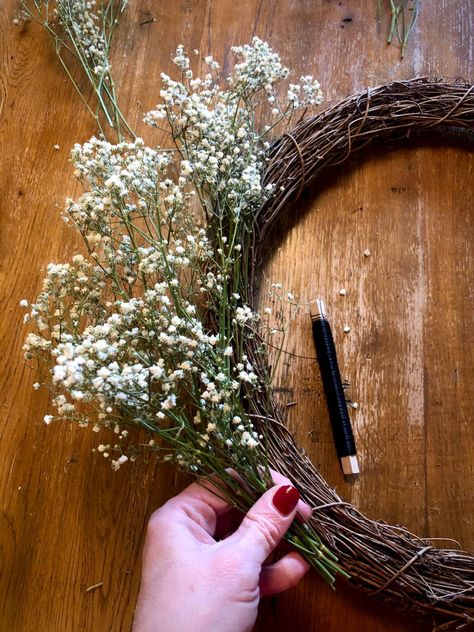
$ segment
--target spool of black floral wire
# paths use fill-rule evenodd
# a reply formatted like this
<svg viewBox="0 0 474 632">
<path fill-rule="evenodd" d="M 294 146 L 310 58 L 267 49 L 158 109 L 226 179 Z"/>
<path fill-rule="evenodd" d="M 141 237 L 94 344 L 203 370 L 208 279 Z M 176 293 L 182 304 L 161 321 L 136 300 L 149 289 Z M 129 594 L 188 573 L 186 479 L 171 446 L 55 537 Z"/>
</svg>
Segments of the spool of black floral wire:
<svg viewBox="0 0 474 632">
<path fill-rule="evenodd" d="M 359 474 L 359 469 L 354 438 L 339 370 L 335 346 L 330 325 L 328 321 L 323 301 L 319 298 L 316 302 L 317 309 L 311 311 L 312 329 L 323 385 L 337 453 L 341 463 L 344 475 L 354 475 Z"/>
</svg>

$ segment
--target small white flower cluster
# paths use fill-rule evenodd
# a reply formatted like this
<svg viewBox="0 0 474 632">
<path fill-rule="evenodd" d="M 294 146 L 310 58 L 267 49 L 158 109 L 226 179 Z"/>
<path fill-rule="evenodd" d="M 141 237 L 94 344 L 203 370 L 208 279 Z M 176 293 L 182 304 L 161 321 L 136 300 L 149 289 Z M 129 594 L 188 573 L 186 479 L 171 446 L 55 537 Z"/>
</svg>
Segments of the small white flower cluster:
<svg viewBox="0 0 474 632">
<path fill-rule="evenodd" d="M 276 83 L 287 76 L 288 72 L 281 64 L 277 55 L 261 40 L 254 38 L 252 46 L 236 47 L 232 49 L 235 57 L 243 60 L 234 67 L 234 75 L 228 79 L 230 90 L 222 91 L 210 73 L 203 78 L 193 78 L 189 59 L 185 54 L 182 46 L 178 47 L 174 61 L 183 74 L 183 82 L 175 81 L 163 72 L 162 79 L 164 86 L 160 93 L 163 102 L 146 116 L 147 123 L 158 126 L 164 119 L 171 125 L 174 137 L 186 148 L 186 158 L 181 164 L 181 176 L 199 181 L 201 189 L 218 191 L 237 217 L 255 209 L 271 191 L 271 187 L 266 191 L 262 191 L 261 180 L 263 157 L 261 135 L 252 128 L 245 102 L 250 100 L 259 90 L 265 90 L 269 98 Z M 212 71 L 219 65 L 209 56 L 204 59 Z"/>
<path fill-rule="evenodd" d="M 252 311 L 250 307 L 246 305 L 236 308 L 234 322 L 240 325 L 244 325 L 253 321 L 257 321 L 259 318 L 258 314 Z"/>
<path fill-rule="evenodd" d="M 104 313 L 105 309 L 101 303 L 102 293 L 105 283 L 101 270 L 89 262 L 81 255 L 75 255 L 71 263 L 61 264 L 48 264 L 47 269 L 47 274 L 43 282 L 42 291 L 38 297 L 37 302 L 30 305 L 25 299 L 20 302 L 21 306 L 30 310 L 24 317 L 24 323 L 34 320 L 38 333 L 28 333 L 24 347 L 25 353 L 27 358 L 33 357 L 35 350 L 47 351 L 52 349 L 53 342 L 61 340 L 62 332 L 70 329 L 74 331 L 79 325 L 81 320 L 86 314 L 93 317 Z"/>
<path fill-rule="evenodd" d="M 184 266 L 188 260 L 201 262 L 209 257 L 207 237 L 199 227 L 194 235 L 189 235 L 185 241 L 178 239 L 173 243 L 172 257 L 157 244 L 154 248 L 137 246 L 136 275 L 145 274 L 147 287 L 155 277 L 162 280 L 144 290 L 141 297 L 105 301 L 108 283 L 114 278 L 100 267 L 87 262 L 82 255 L 76 255 L 70 264 L 50 264 L 39 300 L 31 305 L 23 299 L 22 306 L 30 309 L 26 319 L 33 319 L 44 335 L 29 333 L 24 348 L 28 358 L 48 353 L 55 361 L 52 371 L 52 384 L 59 393 L 53 400 L 59 418 L 81 419 L 77 404 L 89 403 L 98 405 L 94 424 L 110 426 L 116 422 L 117 415 L 131 411 L 145 419 L 152 417 L 145 427 L 158 430 L 163 423 L 182 418 L 189 403 L 189 393 L 194 392 L 197 409 L 194 424 L 206 424 L 205 430 L 199 430 L 198 445 L 212 451 L 218 445 L 242 449 L 242 435 L 253 431 L 248 421 L 233 429 L 229 421 L 231 412 L 238 408 L 242 384 L 258 386 L 258 379 L 250 363 L 238 363 L 230 374 L 230 360 L 236 352 L 227 340 L 206 332 L 196 306 L 181 295 L 186 284 L 179 280 L 178 266 Z M 236 308 L 236 321 L 241 328 L 256 317 L 248 306 Z M 215 290 L 213 272 L 203 273 L 209 287 Z M 47 415 L 44 422 L 50 424 L 55 417 Z M 80 327 L 85 318 L 94 324 Z M 251 440 L 246 446 L 253 449 L 254 444 Z M 189 456 L 188 465 L 193 465 Z"/>
<path fill-rule="evenodd" d="M 71 31 L 80 53 L 85 59 L 92 72 L 99 78 L 104 77 L 110 69 L 108 58 L 108 47 L 101 24 L 102 18 L 100 11 L 94 11 L 96 4 L 95 0 L 58 0 L 56 7 L 57 14 L 60 22 L 67 33 Z"/>
<path fill-rule="evenodd" d="M 220 91 L 209 74 L 204 80 L 192 79 L 190 90 L 183 84 L 173 80 L 162 73 L 162 79 L 165 87 L 160 91 L 164 102 L 147 114 L 146 121 L 153 125 L 158 125 L 161 120 L 166 118 L 174 128 L 173 134 L 187 147 L 187 157 L 181 164 L 181 176 L 199 182 L 201 188 L 215 190 L 225 196 L 227 204 L 232 206 L 237 217 L 246 212 L 253 211 L 262 198 L 261 174 L 263 153 L 255 149 L 259 139 L 251 129 L 247 120 L 235 97 L 228 96 L 232 93 Z"/>
<path fill-rule="evenodd" d="M 242 357 L 242 361 L 236 364 L 234 370 L 238 375 L 239 380 L 246 383 L 257 385 L 258 383 L 258 377 L 254 370 L 253 365 L 249 362 L 248 357 L 244 354 Z"/>
<path fill-rule="evenodd" d="M 270 102 L 275 102 L 272 98 L 274 85 L 289 76 L 289 69 L 282 65 L 279 55 L 273 51 L 268 44 L 257 37 L 254 37 L 251 45 L 237 46 L 232 47 L 232 52 L 237 60 L 242 60 L 235 65 L 234 76 L 230 78 L 229 82 L 231 86 L 240 90 L 247 98 L 263 87 L 270 98 Z"/>
<path fill-rule="evenodd" d="M 320 105 L 324 99 L 321 91 L 319 82 L 315 80 L 312 75 L 307 75 L 300 77 L 300 84 L 290 84 L 287 93 L 287 99 L 295 108 L 299 108 L 303 106 L 314 105 Z"/>
<path fill-rule="evenodd" d="M 164 120 L 172 127 L 173 138 L 183 147 L 186 157 L 181 164 L 181 176 L 199 183 L 199 187 L 204 191 L 214 190 L 220 195 L 219 209 L 225 207 L 238 219 L 242 216 L 251 215 L 272 192 L 273 186 L 262 188 L 261 177 L 264 162 L 265 134 L 253 129 L 249 109 L 254 108 L 260 92 L 265 94 L 275 116 L 286 117 L 296 109 L 320 103 L 322 99 L 319 84 L 310 76 L 301 77 L 301 85 L 291 84 L 288 93 L 287 105 L 283 107 L 277 104 L 276 85 L 288 76 L 289 72 L 281 63 L 279 56 L 267 44 L 255 36 L 251 45 L 233 47 L 232 51 L 237 62 L 232 75 L 226 79 L 230 90 L 222 91 L 210 72 L 202 79 L 193 77 L 189 59 L 180 45 L 173 60 L 182 73 L 183 81 L 177 81 L 162 73 L 163 88 L 160 93 L 163 101 L 147 114 L 145 121 L 157 127 Z M 212 71 L 219 65 L 209 56 L 204 59 Z M 215 206 L 207 206 L 211 214 L 217 211 Z"/>
<path fill-rule="evenodd" d="M 82 145 L 76 144 L 72 151 L 72 159 L 75 169 L 75 175 L 82 180 L 88 191 L 76 202 L 70 201 L 67 210 L 79 230 L 94 244 L 94 236 L 113 237 L 113 227 L 128 217 L 143 213 L 155 196 L 162 198 L 168 208 L 183 202 L 183 195 L 180 187 L 163 177 L 171 161 L 169 154 L 146 147 L 140 137 L 131 143 L 124 142 L 114 145 L 106 141 L 93 138 Z M 161 176 L 163 179 L 158 189 L 158 180 Z"/>
<path fill-rule="evenodd" d="M 289 70 L 281 64 L 280 56 L 272 51 L 268 44 L 257 37 L 253 38 L 252 44 L 231 48 L 237 59 L 243 60 L 235 66 L 234 75 L 230 80 L 230 84 L 238 87 L 248 97 L 263 86 L 267 95 L 268 102 L 275 106 L 271 112 L 275 115 L 280 115 L 286 109 L 279 105 L 274 86 L 289 76 Z M 300 76 L 300 84 L 290 84 L 287 93 L 287 103 L 290 110 L 308 106 L 321 104 L 323 99 L 319 83 L 310 75 Z"/>
</svg>

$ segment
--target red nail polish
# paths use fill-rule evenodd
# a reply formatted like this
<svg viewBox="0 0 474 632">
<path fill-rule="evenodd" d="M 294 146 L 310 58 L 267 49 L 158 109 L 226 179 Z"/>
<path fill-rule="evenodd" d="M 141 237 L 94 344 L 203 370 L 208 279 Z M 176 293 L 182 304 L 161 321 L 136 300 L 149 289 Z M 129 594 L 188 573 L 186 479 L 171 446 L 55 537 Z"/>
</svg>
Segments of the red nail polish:
<svg viewBox="0 0 474 632">
<path fill-rule="evenodd" d="M 276 508 L 281 514 L 286 515 L 290 514 L 296 506 L 300 498 L 300 494 L 296 488 L 290 485 L 285 485 L 287 486 L 280 487 L 276 492 L 273 497 L 273 503 Z"/>
</svg>

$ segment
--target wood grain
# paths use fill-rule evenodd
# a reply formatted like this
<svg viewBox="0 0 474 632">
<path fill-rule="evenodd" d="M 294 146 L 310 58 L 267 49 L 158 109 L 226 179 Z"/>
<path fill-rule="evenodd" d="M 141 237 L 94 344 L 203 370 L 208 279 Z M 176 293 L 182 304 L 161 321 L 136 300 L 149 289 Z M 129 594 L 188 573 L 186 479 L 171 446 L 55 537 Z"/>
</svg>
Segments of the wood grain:
<svg viewBox="0 0 474 632">
<path fill-rule="evenodd" d="M 463 147 L 419 144 L 401 149 L 385 147 L 331 173 L 304 199 L 276 234 L 265 274 L 305 299 L 324 294 L 332 317 L 344 376 L 351 382 L 350 395 L 360 404 L 353 417 L 364 475 L 351 487 L 342 480 L 331 439 L 317 369 L 312 361 L 288 357 L 282 364 L 278 385 L 298 404 L 289 409 L 289 421 L 299 440 L 337 491 L 374 517 L 405 524 L 424 536 L 457 538 L 465 547 L 474 547 L 472 506 L 474 496 L 471 381 L 474 367 L 473 330 L 472 196 L 473 158 Z M 67 166 L 70 144 L 88 138 L 95 130 L 51 51 L 45 35 L 33 24 L 14 27 L 15 0 L 5 0 L 0 9 L 0 307 L 0 629 L 16 632 L 129 631 L 139 583 L 141 545 L 149 512 L 184 485 L 171 471 L 158 469 L 152 460 L 115 473 L 90 451 L 97 441 L 89 433 L 67 427 L 46 428 L 41 420 L 49 405 L 44 395 L 31 390 L 37 370 L 25 366 L 20 349 L 25 332 L 18 300 L 36 296 L 44 267 L 49 261 L 69 258 L 76 247 L 75 237 L 59 218 L 64 199 L 79 192 Z M 377 23 L 374 1 L 249 0 L 245 2 L 188 0 L 139 0 L 131 5 L 118 34 L 114 55 L 123 108 L 150 143 L 162 140 L 139 124 L 142 114 L 158 101 L 160 70 L 170 70 L 171 53 L 178 43 L 212 53 L 229 64 L 229 45 L 247 41 L 254 33 L 269 40 L 298 75 L 311 72 L 319 78 L 329 103 L 367 86 L 424 74 L 472 78 L 472 8 L 470 0 L 425 2 L 405 59 L 400 63 L 396 49 L 384 46 L 385 22 Z M 313 573 L 296 589 L 263 604 L 257 630 L 387 631 L 429 630 L 377 605 L 341 584 L 333 594 Z M 311 356 L 312 345 L 305 313 L 296 320 L 288 340 L 288 352 Z M 340 286 L 349 290 L 345 298 L 338 295 Z M 348 335 L 341 333 L 345 323 L 352 327 Z M 151 14 L 157 21 L 141 25 Z"/>
</svg>

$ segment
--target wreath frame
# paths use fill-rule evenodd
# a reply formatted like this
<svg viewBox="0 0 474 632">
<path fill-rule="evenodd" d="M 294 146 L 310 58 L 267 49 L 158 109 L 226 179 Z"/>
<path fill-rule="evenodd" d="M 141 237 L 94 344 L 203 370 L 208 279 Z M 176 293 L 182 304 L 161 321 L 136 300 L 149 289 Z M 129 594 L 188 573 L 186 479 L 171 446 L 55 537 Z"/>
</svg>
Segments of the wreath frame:
<svg viewBox="0 0 474 632">
<path fill-rule="evenodd" d="M 337 556 L 341 567 L 350 574 L 350 582 L 365 593 L 421 619 L 431 618 L 437 630 L 466 629 L 474 625 L 474 554 L 467 551 L 435 547 L 430 539 L 416 536 L 406 528 L 367 518 L 355 507 L 340 498 L 300 448 L 285 423 L 283 412 L 273 398 L 269 416 L 266 402 L 253 399 L 249 403 L 249 413 L 256 426 L 268 437 L 268 455 L 270 466 L 291 478 L 299 488 L 303 497 L 314 509 L 311 523 L 323 541 Z M 376 141 L 404 141 L 416 132 L 428 133 L 435 128 L 461 128 L 469 133 L 474 130 L 474 85 L 459 80 L 451 83 L 425 78 L 390 83 L 352 95 L 320 114 L 300 121 L 290 133 L 283 134 L 269 149 L 264 184 L 274 184 L 276 193 L 256 216 L 253 237 L 253 252 L 249 262 L 251 286 L 249 292 L 254 304 L 256 271 L 262 260 L 262 250 L 275 223 L 290 203 L 294 202 L 326 168 L 341 164 L 359 150 Z M 268 367 L 258 350 L 259 343 L 256 339 L 247 341 L 247 353 L 262 376 L 268 375 Z"/>
</svg>

